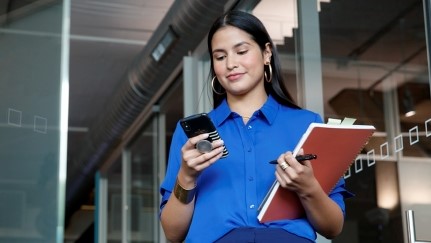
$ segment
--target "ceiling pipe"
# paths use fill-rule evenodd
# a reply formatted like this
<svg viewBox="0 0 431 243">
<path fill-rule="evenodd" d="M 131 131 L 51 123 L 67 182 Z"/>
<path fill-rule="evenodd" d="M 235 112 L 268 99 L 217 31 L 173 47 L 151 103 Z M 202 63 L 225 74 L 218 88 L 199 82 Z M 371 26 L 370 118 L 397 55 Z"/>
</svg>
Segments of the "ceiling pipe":
<svg viewBox="0 0 431 243">
<path fill-rule="evenodd" d="M 209 0 L 183 0 L 175 1 L 147 44 L 128 71 L 121 83 L 120 89 L 110 104 L 106 105 L 107 109 L 102 113 L 101 118 L 89 131 L 77 160 L 71 161 L 68 169 L 66 195 L 66 225 L 72 215 L 83 204 L 94 187 L 94 180 L 95 174 L 105 159 L 121 141 L 122 136 L 137 118 L 152 97 L 163 84 L 175 67 L 179 65 L 184 57 L 199 44 L 206 35 L 213 21 L 224 12 L 224 7 L 228 0 L 215 1 Z M 154 60 L 151 54 L 170 27 L 177 37 L 171 48 L 166 51 L 158 63 Z"/>
</svg>

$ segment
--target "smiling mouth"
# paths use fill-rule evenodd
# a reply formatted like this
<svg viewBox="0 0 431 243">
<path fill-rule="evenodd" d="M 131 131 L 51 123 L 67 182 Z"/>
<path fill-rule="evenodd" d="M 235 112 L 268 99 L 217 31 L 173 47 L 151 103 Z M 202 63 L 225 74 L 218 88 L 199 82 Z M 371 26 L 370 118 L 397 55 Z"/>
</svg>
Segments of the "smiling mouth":
<svg viewBox="0 0 431 243">
<path fill-rule="evenodd" d="M 236 74 L 231 74 L 227 76 L 228 79 L 232 81 L 236 80 L 243 76 L 243 74 L 241 73 L 234 73 Z"/>
</svg>

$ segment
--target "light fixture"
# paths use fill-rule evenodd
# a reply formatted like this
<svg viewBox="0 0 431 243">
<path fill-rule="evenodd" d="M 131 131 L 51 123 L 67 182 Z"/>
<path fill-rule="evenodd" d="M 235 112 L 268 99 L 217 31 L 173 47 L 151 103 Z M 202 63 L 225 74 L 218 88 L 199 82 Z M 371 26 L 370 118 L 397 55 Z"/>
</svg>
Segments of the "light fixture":
<svg viewBox="0 0 431 243">
<path fill-rule="evenodd" d="M 153 59 L 157 62 L 162 59 L 163 56 L 169 48 L 171 48 L 173 44 L 178 37 L 176 33 L 173 30 L 171 26 L 170 25 L 167 31 L 163 36 L 162 38 L 156 46 L 151 55 L 152 55 Z"/>
<path fill-rule="evenodd" d="M 417 113 L 413 110 L 411 110 L 405 113 L 406 118 L 407 117 L 410 117 L 416 114 Z"/>
<path fill-rule="evenodd" d="M 410 117 L 416 114 L 414 107 L 414 102 L 411 93 L 409 89 L 405 89 L 404 92 L 402 101 L 403 103 L 404 112 L 405 117 Z"/>
<path fill-rule="evenodd" d="M 397 164 L 389 161 L 379 161 L 375 165 L 375 176 L 376 194 L 377 206 L 384 209 L 391 210 L 396 209 L 399 205 L 399 190 L 398 186 L 399 182 L 397 170 Z"/>
</svg>

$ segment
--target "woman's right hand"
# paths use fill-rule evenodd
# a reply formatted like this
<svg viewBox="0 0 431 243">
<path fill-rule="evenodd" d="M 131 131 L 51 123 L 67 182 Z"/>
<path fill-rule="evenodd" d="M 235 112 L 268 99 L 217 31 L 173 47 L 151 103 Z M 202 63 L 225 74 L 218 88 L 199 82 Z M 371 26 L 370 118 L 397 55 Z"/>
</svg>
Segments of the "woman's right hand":
<svg viewBox="0 0 431 243">
<path fill-rule="evenodd" d="M 205 133 L 206 134 L 201 134 L 187 140 L 187 142 L 183 146 L 181 150 L 182 156 L 182 164 L 178 176 L 182 182 L 187 184 L 192 183 L 195 183 L 198 176 L 203 170 L 210 166 L 223 156 L 223 146 L 224 142 L 221 140 L 217 140 L 212 142 L 213 150 L 204 154 L 196 149 L 196 144 L 200 141 L 208 138 L 209 134 Z"/>
</svg>

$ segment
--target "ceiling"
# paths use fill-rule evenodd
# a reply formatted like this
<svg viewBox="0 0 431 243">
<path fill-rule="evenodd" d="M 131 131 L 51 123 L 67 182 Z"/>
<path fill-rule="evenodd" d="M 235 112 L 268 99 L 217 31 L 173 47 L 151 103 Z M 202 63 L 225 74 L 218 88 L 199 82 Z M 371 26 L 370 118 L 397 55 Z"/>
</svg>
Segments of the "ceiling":
<svg viewBox="0 0 431 243">
<path fill-rule="evenodd" d="M 359 81 L 363 92 L 367 93 L 371 104 L 375 105 L 373 91 L 379 92 L 383 89 L 379 77 L 383 79 L 390 74 L 395 86 L 406 87 L 402 84 L 412 80 L 418 83 L 424 83 L 426 88 L 427 77 L 426 70 L 421 70 L 426 53 L 422 51 L 408 60 L 409 55 L 422 47 L 417 44 L 422 40 L 423 26 L 419 25 L 421 13 L 419 8 L 408 11 L 396 4 L 392 0 L 366 1 L 350 1 L 332 0 L 331 3 L 321 3 L 320 10 L 322 53 L 324 57 L 322 69 L 325 77 L 325 111 L 334 116 L 348 116 L 352 109 L 345 108 L 361 105 L 350 97 L 356 93 Z M 107 106 L 119 91 L 125 74 L 145 47 L 174 2 L 173 0 L 71 0 L 70 77 L 70 95 L 68 149 L 68 165 L 73 167 L 84 144 L 84 140 L 91 129 L 100 125 L 104 116 L 112 108 Z M 48 7 L 58 1 L 52 0 L 0 0 L 0 16 L 13 11 L 17 18 L 41 7 Z M 84 209 L 74 214 L 64 237 L 71 242 L 79 238 L 92 222 L 92 211 Z M 414 24 L 406 27 L 412 32 L 405 41 L 404 56 L 394 56 L 400 53 L 385 51 L 399 48 L 395 39 L 399 37 L 398 24 L 401 19 L 411 19 Z M 284 39 L 284 45 L 279 46 L 281 53 L 295 53 L 293 39 Z M 431 110 L 428 92 L 419 102 L 425 115 L 420 116 L 426 118 Z M 269 4 L 263 11 L 262 16 L 272 12 L 272 6 L 282 6 L 283 0 L 276 0 L 282 2 Z M 383 119 L 383 112 L 372 115 L 378 117 L 377 123 L 381 123 Z M 414 97 L 425 90 L 414 86 Z M 424 120 L 413 121 L 403 117 L 406 124 L 415 124 Z M 413 6 L 420 1 L 408 0 L 407 2 Z M 363 76 L 352 78 L 352 71 Z M 286 71 L 294 69 L 294 64 L 286 67 Z M 398 66 L 404 59 L 408 65 Z M 360 31 L 353 33 L 350 31 L 359 27 Z M 261 7 L 271 1 L 263 0 Z M 268 19 L 274 23 L 282 20 Z M 364 12 L 369 16 L 363 17 Z M 382 109 L 381 105 L 376 109 Z M 18 10 L 31 9 L 26 11 Z"/>
<path fill-rule="evenodd" d="M 79 133 L 86 133 L 90 127 L 95 125 L 95 121 L 100 117 L 100 112 L 106 110 L 105 106 L 114 95 L 128 68 L 143 49 L 174 0 L 119 0 L 99 1 L 73 0 L 71 8 L 71 31 L 70 54 L 70 95 L 69 124 L 72 134 L 69 138 L 73 139 L 75 135 L 79 137 Z M 73 154 L 77 153 L 72 146 L 69 151 Z M 70 140 L 70 145 L 76 142 Z"/>
</svg>

